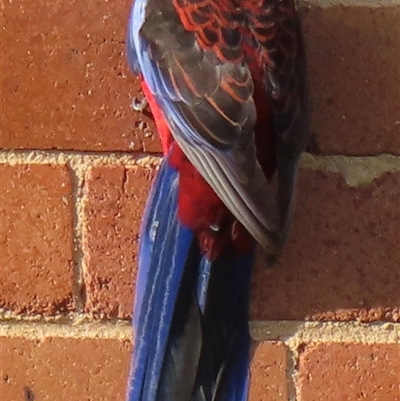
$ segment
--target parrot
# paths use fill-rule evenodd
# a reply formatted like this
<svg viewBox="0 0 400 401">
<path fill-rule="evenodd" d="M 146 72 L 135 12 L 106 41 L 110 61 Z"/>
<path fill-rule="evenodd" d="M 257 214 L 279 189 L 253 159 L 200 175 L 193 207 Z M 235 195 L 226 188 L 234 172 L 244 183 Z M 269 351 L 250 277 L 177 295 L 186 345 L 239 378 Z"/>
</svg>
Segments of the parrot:
<svg viewBox="0 0 400 401">
<path fill-rule="evenodd" d="M 139 236 L 138 267 L 133 314 L 133 348 L 127 390 L 127 401 L 244 401 L 248 399 L 250 372 L 249 294 L 256 249 L 262 249 L 266 265 L 273 265 L 282 252 L 292 220 L 299 159 L 308 141 L 309 124 L 306 76 L 306 60 L 299 18 L 293 0 L 135 0 L 129 18 L 126 44 L 128 62 L 133 72 L 139 76 L 143 93 L 151 110 L 161 141 L 163 155 L 146 204 Z"/>
</svg>

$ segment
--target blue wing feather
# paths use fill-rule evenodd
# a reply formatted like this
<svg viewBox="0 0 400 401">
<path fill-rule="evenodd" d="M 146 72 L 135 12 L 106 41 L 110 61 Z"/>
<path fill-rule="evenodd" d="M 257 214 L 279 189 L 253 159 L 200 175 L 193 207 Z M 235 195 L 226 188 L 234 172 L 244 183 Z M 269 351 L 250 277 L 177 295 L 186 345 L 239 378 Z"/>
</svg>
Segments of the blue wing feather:
<svg viewBox="0 0 400 401">
<path fill-rule="evenodd" d="M 133 72 L 137 74 L 141 73 L 141 65 L 143 61 L 140 56 L 142 51 L 142 47 L 140 44 L 141 40 L 139 37 L 139 33 L 137 27 L 141 26 L 144 20 L 145 16 L 145 11 L 147 0 L 135 0 L 133 7 L 132 6 L 130 17 L 128 23 L 126 50 L 127 57 L 129 65 Z"/>
</svg>

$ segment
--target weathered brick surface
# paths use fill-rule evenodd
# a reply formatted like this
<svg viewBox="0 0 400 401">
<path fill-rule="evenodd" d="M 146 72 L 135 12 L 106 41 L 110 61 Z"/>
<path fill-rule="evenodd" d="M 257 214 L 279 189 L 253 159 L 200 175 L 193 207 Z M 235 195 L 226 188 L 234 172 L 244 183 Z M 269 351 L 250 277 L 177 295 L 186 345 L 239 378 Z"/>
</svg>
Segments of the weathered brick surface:
<svg viewBox="0 0 400 401">
<path fill-rule="evenodd" d="M 300 401 L 336 401 L 340 400 L 357 401 L 400 401 L 400 345 L 321 344 L 313 346 L 307 346 L 301 355 L 299 367 L 300 372 L 299 377 Z"/>
<path fill-rule="evenodd" d="M 154 130 L 150 119 L 134 111 L 130 106 L 133 97 L 138 95 L 139 83 L 128 70 L 125 55 L 125 35 L 131 0 L 112 2 L 102 0 L 86 1 L 32 1 L 23 0 L 16 2 L 5 2 L 1 10 L 3 27 L 1 44 L 2 64 L 2 113 L 0 133 L 0 147 L 10 149 L 53 149 L 100 150 L 137 150 L 154 151 L 160 149 L 157 136 L 152 134 Z"/>
<path fill-rule="evenodd" d="M 2 112 L 0 148 L 47 148 L 90 150 L 134 150 L 159 151 L 159 143 L 150 119 L 132 110 L 130 104 L 133 97 L 138 96 L 139 82 L 128 71 L 125 58 L 125 33 L 131 0 L 116 3 L 99 0 L 88 2 L 71 1 L 67 2 L 57 1 L 49 3 L 41 0 L 34 3 L 23 0 L 18 2 L 6 2 L 2 10 L 4 27 L 1 51 L 3 60 L 2 83 Z M 399 51 L 387 51 L 400 47 L 399 6 L 383 7 L 339 6 L 320 8 L 303 6 L 302 10 L 309 64 L 309 75 L 312 111 L 312 127 L 315 137 L 314 150 L 324 153 L 373 154 L 385 152 L 399 154 L 400 111 L 400 74 L 398 69 Z"/>
<path fill-rule="evenodd" d="M 42 165 L 22 165 L 12 166 L 1 164 L 0 169 L 0 218 L 1 222 L 0 229 L 0 268 L 1 272 L 0 289 L 0 305 L 19 313 L 35 313 L 54 314 L 73 309 L 73 300 L 72 225 L 71 182 L 69 172 L 65 166 Z"/>
<path fill-rule="evenodd" d="M 286 372 L 288 368 L 287 363 L 287 349 L 282 343 L 262 342 L 254 344 L 253 351 L 253 361 L 251 367 L 251 385 L 249 395 L 249 401 L 287 401 L 288 397 L 287 379 Z"/>
<path fill-rule="evenodd" d="M 128 372 L 131 346 L 129 342 L 124 342 L 115 340 L 85 339 L 70 339 L 52 338 L 40 340 L 32 340 L 20 338 L 1 338 L 2 363 L 1 368 L 1 383 L 0 392 L 3 401 L 26 401 L 30 400 L 67 401 L 77 400 L 82 401 L 96 400 L 111 401 L 120 401 L 124 399 L 126 388 L 126 380 Z"/>
<path fill-rule="evenodd" d="M 360 319 L 364 321 L 385 320 L 400 321 L 400 268 L 399 228 L 400 214 L 399 202 L 400 196 L 400 174 L 387 174 L 377 179 L 367 186 L 360 188 L 349 188 L 339 174 L 301 171 L 293 227 L 285 250 L 277 266 L 271 270 L 258 267 L 253 282 L 253 298 L 251 306 L 251 318 L 256 319 L 311 319 L 338 320 Z"/>
<path fill-rule="evenodd" d="M 108 339 L 82 339 L 48 338 L 40 340 L 33 340 L 21 338 L 0 338 L 2 363 L 0 367 L 1 376 L 0 391 L 3 400 L 55 400 L 59 401 L 86 400 L 120 401 L 124 399 L 131 354 L 131 342 Z M 256 343 L 253 348 L 254 352 L 251 371 L 251 381 L 249 401 L 282 401 L 287 400 L 286 378 L 285 374 L 286 366 L 286 348 L 281 343 Z"/>
<path fill-rule="evenodd" d="M 137 265 L 137 246 L 140 223 L 151 180 L 154 174 L 153 170 L 142 168 L 125 169 L 121 167 L 95 167 L 87 177 L 87 203 L 85 209 L 85 223 L 86 227 L 84 245 L 87 269 L 85 277 L 87 296 L 86 310 L 97 313 L 105 317 L 126 317 L 131 313 L 134 276 Z"/>
<path fill-rule="evenodd" d="M 328 173 L 301 171 L 298 196 L 293 228 L 287 246 L 277 266 L 271 270 L 264 269 L 261 262 L 256 270 L 253 281 L 251 311 L 251 319 L 284 319 L 351 320 L 374 321 L 379 320 L 400 321 L 400 295 L 398 291 L 400 280 L 400 256 L 398 244 L 398 234 L 399 208 L 393 207 L 400 195 L 399 174 L 388 174 L 361 188 L 349 188 L 340 175 Z M 141 216 L 141 208 L 136 208 L 136 201 L 143 205 L 146 199 L 150 176 L 128 179 L 124 187 L 124 170 L 120 168 L 104 168 L 94 169 L 89 182 L 89 200 L 87 208 L 88 228 L 86 247 L 89 268 L 87 278 L 88 310 L 110 316 L 127 317 L 131 311 L 137 237 Z M 137 198 L 133 200 L 129 194 L 136 194 Z"/>
<path fill-rule="evenodd" d="M 312 129 L 315 141 L 312 147 L 315 151 L 328 154 L 345 154 L 360 155 L 385 153 L 400 154 L 400 78 L 400 71 L 398 67 L 400 60 L 400 6 L 373 7 L 347 6 L 340 5 L 332 7 L 303 7 L 303 20 L 309 64 L 309 84 L 312 112 Z"/>
</svg>

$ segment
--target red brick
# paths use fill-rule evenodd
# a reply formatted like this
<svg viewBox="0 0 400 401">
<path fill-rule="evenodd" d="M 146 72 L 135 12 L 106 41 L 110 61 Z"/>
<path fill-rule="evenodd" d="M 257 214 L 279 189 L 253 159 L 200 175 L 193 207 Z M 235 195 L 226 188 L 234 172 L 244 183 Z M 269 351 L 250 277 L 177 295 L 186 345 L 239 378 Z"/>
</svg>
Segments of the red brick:
<svg viewBox="0 0 400 401">
<path fill-rule="evenodd" d="M 286 373 L 288 368 L 287 363 L 287 349 L 282 343 L 264 342 L 255 344 L 253 358 L 251 368 L 251 383 L 249 395 L 249 401 L 288 401 L 288 396 L 287 380 Z"/>
<path fill-rule="evenodd" d="M 400 5 L 376 7 L 346 6 L 341 5 L 321 8 L 315 7 L 303 8 L 302 12 L 309 66 L 309 84 L 312 112 L 312 129 L 314 136 L 313 150 L 324 154 L 347 154 L 358 155 L 386 153 L 400 154 L 400 78 L 400 71 L 398 67 L 400 60 Z"/>
<path fill-rule="evenodd" d="M 129 366 L 130 350 L 130 343 L 116 340 L 98 339 L 73 339 L 51 338 L 40 340 L 32 340 L 20 338 L 1 338 L 2 357 L 1 372 L 2 379 L 0 391 L 3 400 L 47 400 L 68 401 L 77 400 L 81 401 L 88 400 L 120 401 L 124 399 Z"/>
<path fill-rule="evenodd" d="M 154 128 L 149 118 L 133 110 L 130 106 L 132 98 L 138 95 L 139 82 L 128 70 L 125 55 L 125 35 L 131 0 L 112 2 L 101 0 L 86 2 L 75 0 L 67 1 L 34 1 L 22 0 L 17 2 L 6 2 L 1 11 L 4 23 L 1 52 L 2 56 L 2 83 L 1 100 L 2 114 L 0 134 L 0 147 L 10 149 L 54 149 L 101 150 L 135 150 L 154 151 L 160 149 L 157 136 L 153 134 Z"/>
<path fill-rule="evenodd" d="M 253 299 L 251 305 L 251 317 L 255 319 L 300 320 L 307 319 L 342 320 L 359 319 L 365 321 L 385 320 L 400 321 L 400 258 L 399 235 L 400 207 L 396 207 L 400 198 L 399 173 L 385 175 L 362 188 L 349 188 L 339 174 L 301 171 L 293 227 L 286 247 L 278 264 L 274 269 L 268 270 L 260 266 L 256 271 L 253 282 Z"/>
<path fill-rule="evenodd" d="M 0 267 L 1 271 L 0 292 L 0 305 L 19 313 L 35 313 L 52 314 L 74 309 L 73 294 L 73 272 L 72 251 L 73 247 L 72 228 L 71 181 L 67 167 L 58 165 L 20 165 L 16 166 L 0 165 L 1 197 L 0 213 L 1 219 Z"/>
<path fill-rule="evenodd" d="M 87 301 L 86 310 L 110 317 L 128 317 L 131 311 L 134 281 L 137 264 L 137 248 L 140 224 L 144 206 L 154 171 L 142 168 L 125 169 L 121 167 L 97 167 L 92 170 L 87 178 L 87 189 L 88 199 L 85 209 L 86 229 L 84 245 L 84 249 L 86 256 L 87 271 L 85 275 L 87 294 Z"/>
<path fill-rule="evenodd" d="M 138 95 L 138 81 L 128 73 L 125 57 L 125 33 L 131 0 L 115 3 L 97 0 L 88 4 L 74 0 L 67 3 L 58 1 L 49 4 L 43 0 L 34 3 L 23 0 L 19 2 L 7 2 L 2 10 L 4 25 L 1 53 L 3 58 L 2 85 L 2 120 L 0 146 L 6 148 L 48 148 L 94 150 L 160 150 L 150 119 L 130 109 L 131 98 Z M 399 48 L 399 6 L 385 7 L 337 7 L 303 9 L 304 26 L 309 63 L 310 89 L 313 114 L 312 127 L 315 137 L 314 150 L 324 153 L 368 154 L 387 152 L 399 154 L 399 96 L 400 75 L 397 67 L 399 60 L 398 52 L 386 50 Z M 142 131 L 140 123 L 142 119 L 151 129 Z"/>
<path fill-rule="evenodd" d="M 400 401 L 400 345 L 371 345 L 349 344 L 320 344 L 306 347 L 300 358 L 299 371 L 299 382 L 300 396 L 299 401 L 383 401 Z"/>
<path fill-rule="evenodd" d="M 48 338 L 40 340 L 33 340 L 21 338 L 10 338 L 2 337 L 1 342 L 1 351 L 2 363 L 0 367 L 1 379 L 0 392 L 4 400 L 18 400 L 27 399 L 28 394 L 35 399 L 64 401 L 79 400 L 92 400 L 119 401 L 124 399 L 131 354 L 131 345 L 129 341 L 122 341 L 110 339 L 98 339 Z M 251 380 L 249 401 L 287 401 L 286 376 L 286 349 L 281 343 L 258 343 L 255 348 L 251 370 Z"/>
</svg>

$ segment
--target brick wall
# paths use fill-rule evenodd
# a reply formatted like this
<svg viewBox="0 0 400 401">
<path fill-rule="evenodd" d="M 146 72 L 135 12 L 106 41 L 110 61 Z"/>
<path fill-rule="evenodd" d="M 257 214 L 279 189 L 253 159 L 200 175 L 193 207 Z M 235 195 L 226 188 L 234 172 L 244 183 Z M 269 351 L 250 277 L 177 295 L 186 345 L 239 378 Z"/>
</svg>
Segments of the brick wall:
<svg viewBox="0 0 400 401">
<path fill-rule="evenodd" d="M 1 376 L 1 401 L 82 400 L 123 400 L 131 345 L 130 315 L 135 278 L 138 229 L 147 192 L 157 164 L 160 147 L 151 119 L 129 107 L 134 97 L 140 97 L 137 79 L 128 73 L 124 56 L 124 35 L 130 0 L 48 1 L 6 0 L 1 3 L 1 127 L 0 150 L 1 204 L 1 292 L 0 296 Z M 251 308 L 253 347 L 251 401 L 400 401 L 400 205 L 400 71 L 400 0 L 372 1 L 314 0 L 300 3 L 309 60 L 313 139 L 302 161 L 294 222 L 287 248 L 276 269 L 266 271 L 260 263 L 254 275 Z"/>
</svg>

